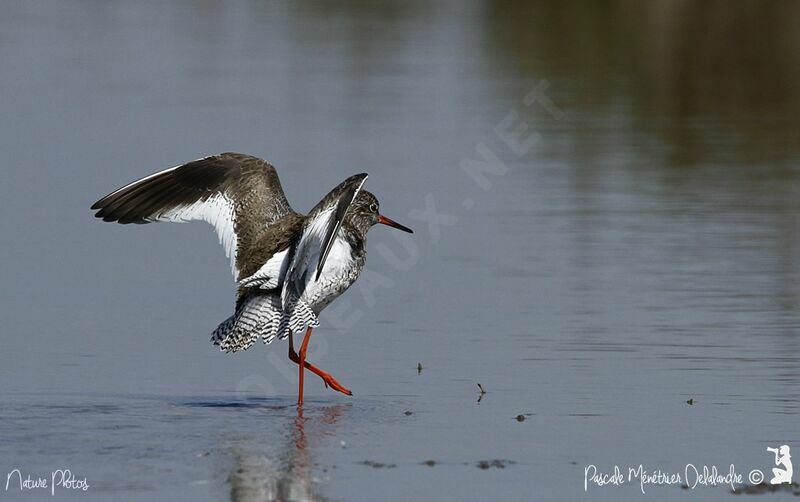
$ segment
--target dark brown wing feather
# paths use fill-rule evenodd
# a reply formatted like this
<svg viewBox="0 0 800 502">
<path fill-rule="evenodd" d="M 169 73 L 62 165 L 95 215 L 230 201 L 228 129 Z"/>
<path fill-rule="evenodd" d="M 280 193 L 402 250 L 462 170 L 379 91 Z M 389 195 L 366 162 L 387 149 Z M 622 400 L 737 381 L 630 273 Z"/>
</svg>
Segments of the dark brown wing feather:
<svg viewBox="0 0 800 502">
<path fill-rule="evenodd" d="M 203 220 L 213 224 L 238 270 L 253 268 L 246 260 L 252 258 L 254 245 L 269 227 L 288 215 L 295 215 L 284 194 L 275 168 L 262 159 L 244 154 L 228 152 L 194 161 L 159 172 L 131 183 L 109 194 L 92 205 L 96 217 L 111 222 L 144 224 L 155 221 L 178 221 Z"/>
</svg>

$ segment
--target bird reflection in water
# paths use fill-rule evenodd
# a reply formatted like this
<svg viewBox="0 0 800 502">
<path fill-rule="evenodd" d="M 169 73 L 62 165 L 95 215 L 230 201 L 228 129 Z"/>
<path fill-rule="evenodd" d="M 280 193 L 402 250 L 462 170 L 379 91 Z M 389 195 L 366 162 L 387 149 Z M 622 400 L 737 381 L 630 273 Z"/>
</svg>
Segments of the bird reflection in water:
<svg viewBox="0 0 800 502">
<path fill-rule="evenodd" d="M 313 461 L 310 454 L 312 449 L 322 445 L 325 437 L 333 435 L 338 421 L 347 405 L 337 405 L 320 409 L 312 416 L 305 416 L 302 407 L 298 407 L 296 416 L 291 417 L 287 424 L 287 442 L 272 458 L 264 452 L 252 452 L 253 441 L 239 441 L 230 449 L 234 460 L 234 468 L 228 478 L 231 489 L 231 500 L 239 502 L 272 501 L 319 501 L 326 500 L 317 490 L 319 480 L 313 476 Z"/>
</svg>

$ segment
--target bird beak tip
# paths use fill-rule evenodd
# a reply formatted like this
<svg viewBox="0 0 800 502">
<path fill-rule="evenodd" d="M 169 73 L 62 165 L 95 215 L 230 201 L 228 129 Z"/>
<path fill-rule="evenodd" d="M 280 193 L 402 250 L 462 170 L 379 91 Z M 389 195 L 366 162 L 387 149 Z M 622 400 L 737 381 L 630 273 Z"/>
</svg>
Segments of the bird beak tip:
<svg viewBox="0 0 800 502">
<path fill-rule="evenodd" d="M 379 218 L 378 223 L 380 223 L 400 230 L 409 233 L 414 234 L 413 230 L 390 219 L 382 215 Z"/>
</svg>

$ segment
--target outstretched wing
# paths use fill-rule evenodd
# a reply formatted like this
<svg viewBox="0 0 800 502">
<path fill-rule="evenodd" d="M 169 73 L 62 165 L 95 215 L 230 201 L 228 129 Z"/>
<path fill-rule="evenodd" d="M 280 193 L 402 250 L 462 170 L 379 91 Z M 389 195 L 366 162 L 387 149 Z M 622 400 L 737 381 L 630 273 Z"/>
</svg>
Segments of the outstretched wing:
<svg viewBox="0 0 800 502">
<path fill-rule="evenodd" d="M 203 220 L 213 225 L 226 252 L 231 259 L 232 270 L 237 279 L 243 265 L 238 256 L 245 253 L 268 227 L 288 214 L 294 214 L 286 198 L 274 167 L 260 158 L 242 154 L 229 152 L 204 158 L 164 170 L 128 184 L 97 201 L 91 208 L 98 211 L 95 216 L 109 222 L 142 224 L 157 221 L 183 222 L 194 220 Z"/>
<path fill-rule="evenodd" d="M 347 211 L 369 175 L 362 173 L 349 177 L 325 196 L 311 211 L 308 215 L 303 233 L 297 244 L 286 276 L 282 296 L 285 305 L 288 294 L 300 298 L 308 281 L 318 279 Z"/>
</svg>

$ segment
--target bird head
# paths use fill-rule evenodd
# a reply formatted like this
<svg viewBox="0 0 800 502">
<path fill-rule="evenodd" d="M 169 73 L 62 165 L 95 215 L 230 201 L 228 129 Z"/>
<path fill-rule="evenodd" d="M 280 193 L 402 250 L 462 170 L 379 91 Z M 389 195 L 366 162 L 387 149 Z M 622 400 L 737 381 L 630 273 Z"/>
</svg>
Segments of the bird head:
<svg viewBox="0 0 800 502">
<path fill-rule="evenodd" d="M 349 211 L 351 223 L 365 235 L 369 228 L 376 224 L 382 224 L 410 233 L 414 233 L 411 229 L 394 221 L 387 217 L 380 214 L 380 207 L 377 198 L 371 193 L 365 190 L 361 190 L 356 196 Z"/>
</svg>

